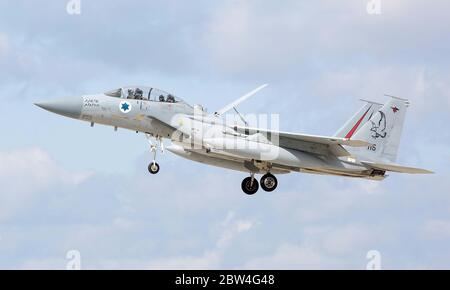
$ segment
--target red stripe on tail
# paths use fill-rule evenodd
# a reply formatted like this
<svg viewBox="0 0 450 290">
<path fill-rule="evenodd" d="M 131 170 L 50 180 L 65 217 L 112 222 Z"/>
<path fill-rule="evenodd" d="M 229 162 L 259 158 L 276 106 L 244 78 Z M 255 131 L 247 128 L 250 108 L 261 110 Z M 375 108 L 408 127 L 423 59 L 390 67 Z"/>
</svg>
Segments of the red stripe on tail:
<svg viewBox="0 0 450 290">
<path fill-rule="evenodd" d="M 364 114 L 352 128 L 347 134 L 345 137 L 345 138 L 350 139 L 356 131 L 357 129 L 360 125 L 363 120 L 371 108 L 371 105 L 366 112 Z"/>
</svg>

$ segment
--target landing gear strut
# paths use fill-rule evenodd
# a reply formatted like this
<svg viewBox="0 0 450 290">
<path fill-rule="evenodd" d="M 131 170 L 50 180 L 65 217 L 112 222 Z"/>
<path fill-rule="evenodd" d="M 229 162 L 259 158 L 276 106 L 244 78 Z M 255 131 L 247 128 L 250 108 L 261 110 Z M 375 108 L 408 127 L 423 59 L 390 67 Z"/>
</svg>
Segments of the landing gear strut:
<svg viewBox="0 0 450 290">
<path fill-rule="evenodd" d="M 145 135 L 147 139 L 150 144 L 150 150 L 153 154 L 153 158 L 152 162 L 148 165 L 148 171 L 152 174 L 156 174 L 160 171 L 160 167 L 158 163 L 156 163 L 156 155 L 159 147 L 161 151 L 161 153 L 164 153 L 164 144 L 163 146 L 162 138 L 158 136 L 155 137 L 156 141 L 156 144 L 153 143 L 151 139 L 151 135 L 146 133 Z"/>
<path fill-rule="evenodd" d="M 258 191 L 259 187 L 259 185 L 253 174 L 250 175 L 252 176 L 245 178 L 242 182 L 241 187 L 245 194 L 246 193 L 248 195 L 252 195 L 256 193 Z"/>
<path fill-rule="evenodd" d="M 273 175 L 269 173 L 265 174 L 267 175 L 262 176 L 260 182 L 262 189 L 268 192 L 270 192 L 274 191 L 277 187 L 278 183 L 277 178 Z"/>
</svg>

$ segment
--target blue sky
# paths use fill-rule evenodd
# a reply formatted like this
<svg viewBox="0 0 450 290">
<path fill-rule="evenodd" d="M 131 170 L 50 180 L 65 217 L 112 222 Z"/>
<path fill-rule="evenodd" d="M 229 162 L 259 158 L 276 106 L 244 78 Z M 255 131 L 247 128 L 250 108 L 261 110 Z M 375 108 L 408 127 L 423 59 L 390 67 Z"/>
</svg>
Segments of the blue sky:
<svg viewBox="0 0 450 290">
<path fill-rule="evenodd" d="M 0 1 L 0 131 L 0 268 L 66 268 L 66 252 L 75 249 L 81 253 L 82 268 L 206 268 L 365 269 L 367 251 L 380 251 L 383 268 L 450 268 L 450 172 L 449 168 L 450 76 L 448 1 L 381 0 L 381 15 L 367 14 L 366 0 L 337 1 L 131 1 L 81 0 L 81 15 L 68 15 L 66 9 L 67 1 Z M 149 176 L 145 168 L 151 157 L 145 138 L 132 132 L 99 126 L 90 129 L 89 124 L 50 114 L 32 105 L 35 101 L 104 91 L 128 84 L 145 84 L 172 92 L 193 104 L 200 103 L 212 111 L 263 83 L 270 83 L 269 87 L 239 107 L 243 113 L 279 113 L 281 130 L 327 135 L 332 134 L 360 107 L 359 97 L 383 102 L 385 92 L 411 99 L 399 155 L 399 163 L 435 170 L 433 176 L 412 176 L 393 174 L 383 182 L 376 182 L 298 174 L 279 176 L 280 186 L 273 194 L 262 192 L 250 198 L 240 191 L 243 174 L 190 162 L 167 153 L 158 160 L 162 171 L 156 176 Z"/>
</svg>

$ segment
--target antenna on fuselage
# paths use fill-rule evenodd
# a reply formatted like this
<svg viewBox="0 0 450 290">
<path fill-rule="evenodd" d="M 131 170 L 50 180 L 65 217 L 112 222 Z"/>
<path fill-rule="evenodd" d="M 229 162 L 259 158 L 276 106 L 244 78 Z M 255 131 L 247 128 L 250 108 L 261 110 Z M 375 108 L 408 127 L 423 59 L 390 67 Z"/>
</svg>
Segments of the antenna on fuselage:
<svg viewBox="0 0 450 290">
<path fill-rule="evenodd" d="M 232 109 L 236 110 L 237 112 L 236 108 L 238 105 L 257 93 L 258 92 L 268 86 L 268 84 L 265 84 L 244 95 L 238 99 L 222 108 L 214 113 L 215 116 L 220 116 Z"/>
</svg>

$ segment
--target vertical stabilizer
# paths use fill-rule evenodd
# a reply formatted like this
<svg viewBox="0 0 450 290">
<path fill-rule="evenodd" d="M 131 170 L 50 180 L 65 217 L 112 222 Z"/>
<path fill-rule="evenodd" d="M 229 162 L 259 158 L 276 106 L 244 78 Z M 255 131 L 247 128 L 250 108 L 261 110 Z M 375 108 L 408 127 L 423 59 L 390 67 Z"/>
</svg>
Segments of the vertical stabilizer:
<svg viewBox="0 0 450 290">
<path fill-rule="evenodd" d="M 363 127 L 363 126 L 383 105 L 371 101 L 361 100 L 365 102 L 364 106 L 361 107 L 360 110 L 353 115 L 334 135 L 335 137 L 344 138 L 351 138 L 359 129 Z"/>
<path fill-rule="evenodd" d="M 361 129 L 356 132 L 352 139 L 361 140 L 373 144 L 371 146 L 359 148 L 352 148 L 351 152 L 361 158 L 366 160 L 392 162 L 395 162 L 397 155 L 407 108 L 410 103 L 406 100 L 395 97 L 391 97 L 391 99 L 387 102 L 371 117 L 369 121 L 365 123 Z"/>
</svg>

